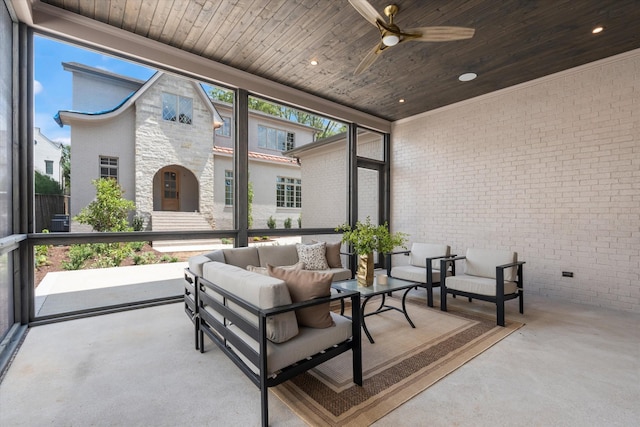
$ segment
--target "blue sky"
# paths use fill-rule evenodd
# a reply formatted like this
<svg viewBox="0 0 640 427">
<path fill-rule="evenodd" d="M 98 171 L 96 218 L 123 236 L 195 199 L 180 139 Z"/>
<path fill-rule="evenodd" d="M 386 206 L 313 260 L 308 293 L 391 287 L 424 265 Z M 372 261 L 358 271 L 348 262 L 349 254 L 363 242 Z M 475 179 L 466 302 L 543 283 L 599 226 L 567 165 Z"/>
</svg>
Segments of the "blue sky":
<svg viewBox="0 0 640 427">
<path fill-rule="evenodd" d="M 34 39 L 34 85 L 35 105 L 34 126 L 40 128 L 42 133 L 53 141 L 68 143 L 70 130 L 68 126 L 60 128 L 53 118 L 58 111 L 72 108 L 72 74 L 62 68 L 62 62 L 76 62 L 115 73 L 145 80 L 151 77 L 155 70 L 113 57 L 52 40 L 37 35 Z"/>
</svg>

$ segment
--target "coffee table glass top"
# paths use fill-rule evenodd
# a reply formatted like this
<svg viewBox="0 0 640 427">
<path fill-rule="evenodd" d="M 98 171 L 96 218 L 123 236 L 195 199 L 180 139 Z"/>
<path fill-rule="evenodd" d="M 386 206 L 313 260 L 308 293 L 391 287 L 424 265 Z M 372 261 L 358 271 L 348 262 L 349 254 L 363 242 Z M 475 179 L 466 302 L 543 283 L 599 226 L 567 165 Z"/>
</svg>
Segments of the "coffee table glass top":
<svg viewBox="0 0 640 427">
<path fill-rule="evenodd" d="M 359 291 L 362 296 L 371 296 L 393 291 L 398 290 L 402 290 L 416 285 L 412 282 L 391 277 L 387 277 L 387 284 L 378 284 L 378 277 L 374 277 L 374 281 L 371 286 L 365 287 L 359 286 L 356 279 L 334 282 L 331 286 L 335 289 Z"/>
</svg>

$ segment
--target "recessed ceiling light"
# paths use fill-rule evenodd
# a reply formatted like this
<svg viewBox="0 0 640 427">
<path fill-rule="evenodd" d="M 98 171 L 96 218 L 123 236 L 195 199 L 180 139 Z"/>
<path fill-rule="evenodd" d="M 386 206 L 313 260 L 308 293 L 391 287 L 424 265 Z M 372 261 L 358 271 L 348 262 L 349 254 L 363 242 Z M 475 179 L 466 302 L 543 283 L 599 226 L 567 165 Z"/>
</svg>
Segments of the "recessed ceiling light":
<svg viewBox="0 0 640 427">
<path fill-rule="evenodd" d="M 595 27 L 592 31 L 593 34 L 597 34 L 603 31 L 604 29 L 604 27 L 600 26 L 596 26 L 598 27 Z"/>
<path fill-rule="evenodd" d="M 399 99 L 398 103 L 399 102 L 400 103 L 404 103 L 405 101 L 405 99 Z"/>
<path fill-rule="evenodd" d="M 310 62 L 311 65 L 314 66 L 318 65 L 318 61 L 316 59 L 312 59 Z"/>
<path fill-rule="evenodd" d="M 473 73 L 465 73 L 459 76 L 459 80 L 464 82 L 474 80 L 477 76 L 477 74 Z"/>
</svg>

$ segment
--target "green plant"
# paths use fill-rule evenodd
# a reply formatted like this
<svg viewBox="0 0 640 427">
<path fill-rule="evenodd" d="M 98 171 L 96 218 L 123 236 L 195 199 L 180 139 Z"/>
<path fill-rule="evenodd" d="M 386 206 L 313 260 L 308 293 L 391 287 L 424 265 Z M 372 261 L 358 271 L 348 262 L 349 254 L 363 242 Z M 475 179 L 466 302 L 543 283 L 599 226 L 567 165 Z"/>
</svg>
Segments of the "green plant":
<svg viewBox="0 0 640 427">
<path fill-rule="evenodd" d="M 302 228 L 301 225 L 302 220 L 301 218 L 301 214 L 300 214 L 297 220 L 298 224 L 298 228 Z"/>
<path fill-rule="evenodd" d="M 146 242 L 130 242 L 129 245 L 130 249 L 135 252 L 139 252 L 143 249 Z"/>
<path fill-rule="evenodd" d="M 272 217 L 274 216 L 270 216 L 267 221 L 267 225 L 269 229 L 275 229 L 276 227 L 276 220 Z"/>
<path fill-rule="evenodd" d="M 269 236 L 262 236 L 261 239 L 263 241 L 267 241 L 269 240 Z"/>
<path fill-rule="evenodd" d="M 63 261 L 62 264 L 63 269 L 68 270 L 77 270 L 81 269 L 86 261 L 91 258 L 95 255 L 95 251 L 93 245 L 89 244 L 75 244 L 71 246 L 69 252 L 69 261 Z"/>
<path fill-rule="evenodd" d="M 222 238 L 221 241 L 222 244 L 233 244 L 233 240 L 229 238 Z"/>
<path fill-rule="evenodd" d="M 51 263 L 48 259 L 49 253 L 49 249 L 52 245 L 36 245 L 34 247 L 35 255 L 34 253 L 35 261 L 35 267 L 37 268 L 41 266 L 47 265 L 51 265 Z M 49 233 L 49 230 L 43 228 L 42 233 Z"/>
<path fill-rule="evenodd" d="M 35 170 L 34 179 L 34 189 L 36 194 L 59 195 L 63 193 L 63 190 L 58 182 L 54 179 L 47 175 L 41 173 Z"/>
<path fill-rule="evenodd" d="M 261 241 L 261 237 L 257 236 L 255 236 L 251 239 L 256 242 Z"/>
<path fill-rule="evenodd" d="M 178 262 L 178 258 L 174 256 L 170 256 L 166 254 L 162 256 L 159 261 L 161 262 L 172 263 Z"/>
<path fill-rule="evenodd" d="M 136 254 L 132 257 L 132 259 L 134 264 L 137 265 L 142 265 L 154 263 L 156 262 L 156 258 L 154 254 L 150 252 L 146 252 L 148 253 Z"/>
<path fill-rule="evenodd" d="M 370 217 L 367 217 L 366 222 L 357 222 L 354 229 L 348 224 L 343 224 L 334 230 L 343 232 L 342 242 L 351 244 L 355 252 L 360 255 L 368 254 L 373 252 L 384 253 L 390 252 L 396 247 L 406 248 L 405 244 L 407 240 L 408 235 L 402 232 L 390 233 L 387 222 L 381 225 L 375 225 L 371 223 Z"/>
<path fill-rule="evenodd" d="M 248 195 L 248 204 L 247 208 L 248 220 L 248 228 L 253 228 L 253 205 L 252 207 L 254 195 L 253 183 L 250 181 L 248 181 L 248 189 L 247 187 Z"/>
<path fill-rule="evenodd" d="M 83 224 L 88 224 L 92 226 L 94 230 L 100 232 L 109 231 L 114 232 L 131 230 L 128 223 L 128 213 L 136 208 L 133 201 L 128 200 L 123 197 L 124 192 L 116 180 L 101 178 L 92 182 L 96 188 L 96 199 L 83 209 L 74 219 Z"/>
<path fill-rule="evenodd" d="M 284 228 L 289 229 L 291 228 L 292 224 L 292 219 L 290 218 L 288 218 L 284 220 Z"/>
<path fill-rule="evenodd" d="M 140 216 L 137 215 L 133 217 L 132 221 L 132 225 L 133 231 L 143 231 L 144 229 L 144 218 Z"/>
</svg>

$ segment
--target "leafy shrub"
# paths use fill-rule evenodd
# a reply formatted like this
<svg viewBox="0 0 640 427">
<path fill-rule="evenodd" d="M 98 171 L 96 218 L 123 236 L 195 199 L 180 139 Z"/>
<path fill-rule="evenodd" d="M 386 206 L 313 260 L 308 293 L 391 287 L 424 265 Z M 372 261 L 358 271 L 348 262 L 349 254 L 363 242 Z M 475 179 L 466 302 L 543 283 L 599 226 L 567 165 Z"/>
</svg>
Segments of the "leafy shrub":
<svg viewBox="0 0 640 427">
<path fill-rule="evenodd" d="M 81 269 L 86 261 L 96 255 L 92 244 L 75 244 L 71 245 L 69 253 L 69 261 L 63 261 L 62 264 L 63 269 L 68 270 L 77 270 Z"/>
<path fill-rule="evenodd" d="M 132 221 L 132 225 L 133 231 L 143 231 L 144 229 L 144 218 L 136 215 L 134 217 Z"/>
<path fill-rule="evenodd" d="M 302 218 L 301 220 L 301 215 L 300 215 L 297 220 L 298 224 L 298 228 L 301 228 L 301 224 Z"/>
<path fill-rule="evenodd" d="M 233 244 L 233 240 L 229 238 L 222 238 L 221 241 L 222 244 Z"/>
<path fill-rule="evenodd" d="M 80 223 L 91 225 L 95 231 L 104 232 L 131 231 L 128 222 L 128 214 L 135 209 L 135 205 L 133 201 L 128 200 L 123 197 L 124 191 L 114 179 L 101 179 L 91 181 L 96 188 L 96 199 L 83 209 L 74 219 Z"/>
<path fill-rule="evenodd" d="M 159 261 L 162 263 L 173 263 L 178 262 L 178 258 L 173 256 L 170 256 L 166 254 L 162 256 Z"/>
<path fill-rule="evenodd" d="M 48 260 L 49 253 L 49 249 L 52 245 L 36 245 L 34 247 L 35 255 L 34 253 L 35 259 L 35 264 L 36 268 L 41 266 L 53 264 Z M 43 229 L 41 232 L 46 233 L 50 232 L 47 229 Z"/>
<path fill-rule="evenodd" d="M 292 219 L 290 218 L 286 218 L 288 219 L 284 220 L 284 228 L 289 229 L 292 227 Z"/>
<path fill-rule="evenodd" d="M 276 227 L 276 220 L 272 217 L 274 216 L 270 216 L 267 221 L 267 225 L 269 229 L 275 229 Z"/>
<path fill-rule="evenodd" d="M 153 253 L 149 252 L 145 253 L 139 254 L 135 254 L 132 258 L 134 264 L 136 265 L 140 265 L 151 264 L 156 262 L 156 257 Z"/>
<path fill-rule="evenodd" d="M 139 252 L 143 249 L 146 242 L 131 242 L 130 241 L 129 246 L 133 252 Z"/>
<path fill-rule="evenodd" d="M 58 195 L 62 195 L 63 191 L 58 182 L 54 179 L 47 175 L 41 173 L 35 170 L 34 180 L 35 194 Z"/>
</svg>

